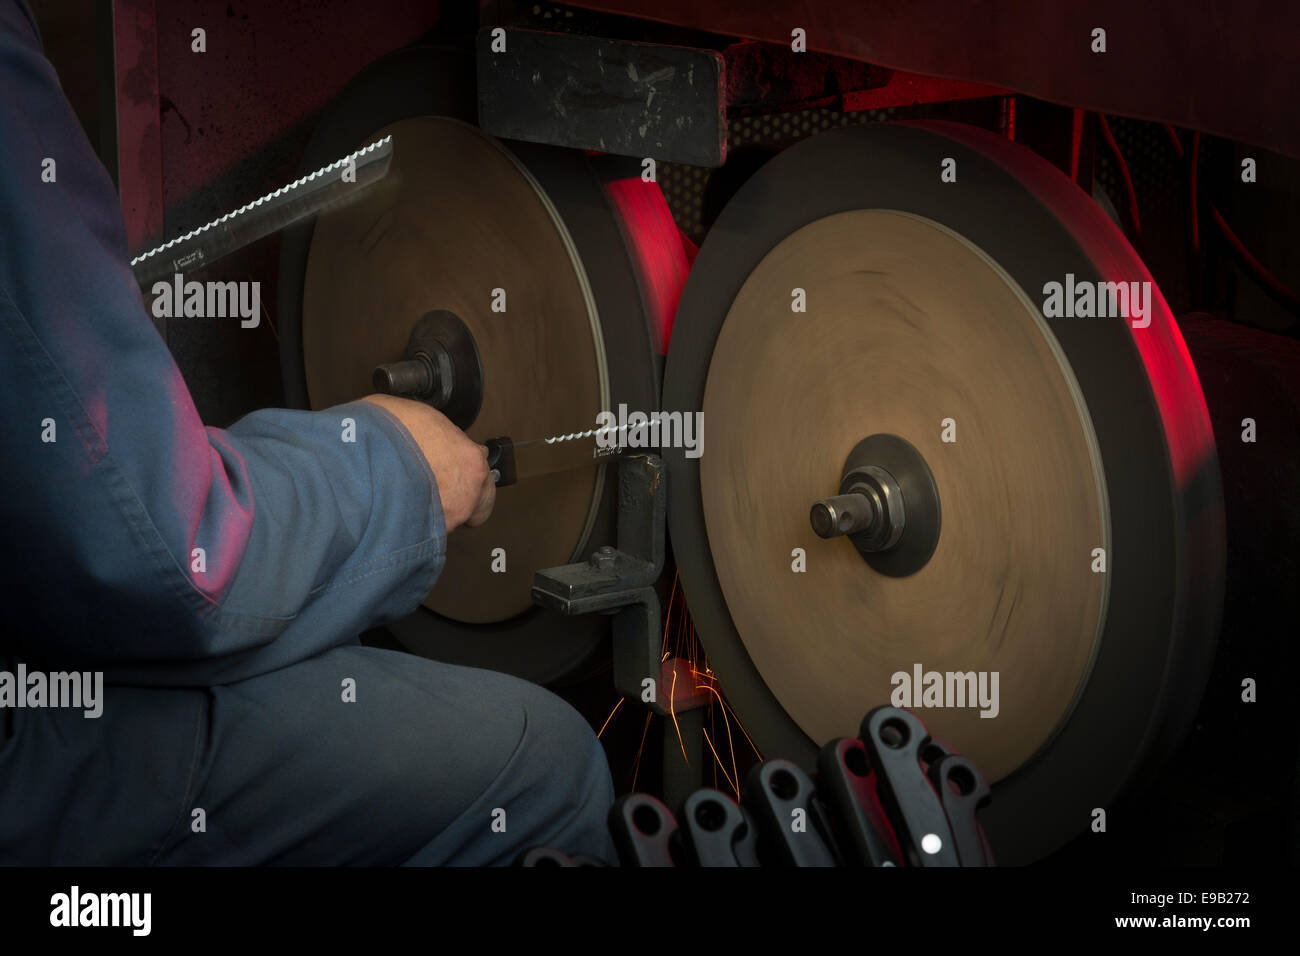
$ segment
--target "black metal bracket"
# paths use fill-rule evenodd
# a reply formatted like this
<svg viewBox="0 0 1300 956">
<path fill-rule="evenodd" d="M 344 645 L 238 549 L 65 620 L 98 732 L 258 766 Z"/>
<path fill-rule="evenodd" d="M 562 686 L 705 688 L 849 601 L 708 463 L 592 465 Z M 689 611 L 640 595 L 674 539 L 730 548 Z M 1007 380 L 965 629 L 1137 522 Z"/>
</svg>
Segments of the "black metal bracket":
<svg viewBox="0 0 1300 956">
<path fill-rule="evenodd" d="M 494 136 L 625 156 L 719 168 L 726 158 L 726 135 L 723 57 L 714 50 L 620 40 L 614 38 L 512 28 L 502 37 L 495 27 L 483 27 L 477 41 L 477 81 L 480 128 Z"/>
<path fill-rule="evenodd" d="M 812 779 L 794 763 L 781 759 L 772 759 L 756 765 L 749 773 L 742 795 L 743 804 L 757 824 L 761 835 L 759 849 L 780 866 L 825 867 L 842 865 L 835 851 L 829 818 Z"/>
<path fill-rule="evenodd" d="M 855 738 L 838 738 L 825 746 L 819 753 L 817 766 L 820 787 L 829 805 L 839 821 L 847 856 L 853 863 L 863 866 L 900 866 L 902 861 L 896 837 L 877 796 L 876 780 L 865 745 Z"/>
<path fill-rule="evenodd" d="M 694 865 L 702 867 L 754 867 L 760 865 L 757 852 L 758 831 L 747 811 L 722 792 L 707 787 L 695 791 L 683 801 L 677 815 L 679 826 L 669 841 L 681 848 L 676 857 L 686 862 L 677 865 Z"/>
<path fill-rule="evenodd" d="M 629 455 L 619 460 L 617 531 L 618 548 L 604 546 L 593 553 L 588 561 L 541 570 L 535 573 L 532 595 L 534 603 L 567 614 L 612 613 L 614 686 L 626 698 L 664 716 L 699 707 L 708 700 L 708 690 L 697 690 L 687 663 L 675 658 L 661 660 L 661 605 L 655 585 L 663 569 L 665 556 L 667 472 L 660 457 L 653 455 Z"/>
<path fill-rule="evenodd" d="M 611 834 L 623 865 L 634 867 L 675 867 L 672 852 L 673 835 L 678 831 L 677 821 L 667 806 L 653 796 L 636 792 L 619 797 L 611 808 L 608 818 Z"/>
<path fill-rule="evenodd" d="M 679 802 L 676 816 L 661 800 L 644 793 L 627 794 L 615 802 L 607 818 L 623 866 L 658 867 L 993 866 L 994 858 L 976 812 L 990 800 L 990 789 L 973 763 L 931 737 L 918 717 L 902 709 L 882 705 L 869 713 L 862 723 L 862 739 L 837 738 L 820 751 L 816 779 L 789 760 L 770 759 L 750 769 L 739 804 L 715 789 L 699 788 Z M 525 854 L 518 865 L 570 865 L 567 858 L 543 847 Z"/>
<path fill-rule="evenodd" d="M 893 824 L 903 857 L 909 866 L 989 866 L 993 856 L 975 814 L 989 800 L 990 790 L 973 763 L 956 754 L 930 736 L 923 723 L 913 714 L 900 708 L 880 706 L 868 713 L 861 725 L 860 736 L 876 779 L 874 789 Z"/>
</svg>

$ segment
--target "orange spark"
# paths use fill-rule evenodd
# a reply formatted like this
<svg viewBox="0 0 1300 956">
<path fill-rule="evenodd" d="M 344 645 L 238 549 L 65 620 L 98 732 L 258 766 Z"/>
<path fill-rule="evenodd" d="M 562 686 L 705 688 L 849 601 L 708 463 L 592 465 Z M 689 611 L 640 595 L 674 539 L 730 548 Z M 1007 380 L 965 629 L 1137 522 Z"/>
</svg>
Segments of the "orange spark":
<svg viewBox="0 0 1300 956">
<path fill-rule="evenodd" d="M 731 777 L 727 772 L 707 731 L 703 731 L 703 735 L 710 748 L 714 755 L 718 767 L 722 772 L 728 784 L 736 795 L 737 800 L 739 800 L 739 789 Z"/>
<path fill-rule="evenodd" d="M 598 739 L 599 739 L 623 703 L 625 698 L 620 697 L 619 699 L 612 709 L 596 735 Z"/>
<path fill-rule="evenodd" d="M 679 724 L 676 717 L 674 704 L 675 698 L 675 688 L 677 680 L 677 670 L 674 666 L 672 687 L 670 693 L 670 712 L 676 731 L 683 758 L 687 765 L 690 766 L 689 761 L 684 746 Z"/>
</svg>

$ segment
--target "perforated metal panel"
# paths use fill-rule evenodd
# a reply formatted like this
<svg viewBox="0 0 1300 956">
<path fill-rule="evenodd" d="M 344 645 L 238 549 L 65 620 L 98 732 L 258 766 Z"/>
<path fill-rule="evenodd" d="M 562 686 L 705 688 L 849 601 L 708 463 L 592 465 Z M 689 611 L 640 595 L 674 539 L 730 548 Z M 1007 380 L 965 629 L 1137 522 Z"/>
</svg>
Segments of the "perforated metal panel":
<svg viewBox="0 0 1300 956">
<path fill-rule="evenodd" d="M 728 123 L 728 148 L 733 153 L 750 146 L 784 147 L 819 132 L 839 127 L 884 121 L 893 118 L 898 110 L 872 110 L 847 113 L 830 109 L 819 108 L 788 112 L 732 117 Z M 702 217 L 704 192 L 713 170 L 699 167 L 665 163 L 658 166 L 658 180 L 677 224 L 693 241 L 699 242 L 705 232 Z"/>
</svg>

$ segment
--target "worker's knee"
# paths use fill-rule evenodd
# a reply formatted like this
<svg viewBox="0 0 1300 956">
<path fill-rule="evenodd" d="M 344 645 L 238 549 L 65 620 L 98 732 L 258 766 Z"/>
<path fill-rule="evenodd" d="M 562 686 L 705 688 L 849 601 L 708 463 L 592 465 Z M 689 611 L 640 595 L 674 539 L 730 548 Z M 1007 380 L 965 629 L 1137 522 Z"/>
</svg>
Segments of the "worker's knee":
<svg viewBox="0 0 1300 956">
<path fill-rule="evenodd" d="M 610 859 L 611 855 L 606 818 L 613 801 L 613 786 L 604 749 L 586 720 L 570 705 L 549 691 L 531 686 L 523 702 L 526 728 L 503 783 L 515 808 L 516 835 L 524 846 L 549 845 L 568 852 L 583 852 Z"/>
<path fill-rule="evenodd" d="M 470 800 L 455 803 L 454 818 L 437 824 L 433 840 L 411 859 L 411 863 L 508 864 L 523 851 L 537 845 L 590 854 L 612 861 L 613 855 L 606 820 L 614 793 L 603 748 L 585 719 L 565 701 L 545 689 L 505 675 L 457 669 L 456 675 L 474 690 L 462 699 L 476 726 L 464 735 L 453 758 L 428 768 L 418 790 L 445 798 L 449 782 L 445 775 L 454 767 L 457 772 L 454 784 Z"/>
<path fill-rule="evenodd" d="M 575 806 L 589 806 L 602 801 L 606 811 L 612 799 L 612 785 L 604 750 L 587 721 L 569 704 L 547 690 L 536 688 L 536 692 L 526 704 L 526 717 L 528 725 L 522 745 L 530 749 L 529 775 L 535 777 L 538 788 L 554 791 L 556 801 L 567 801 Z"/>
</svg>

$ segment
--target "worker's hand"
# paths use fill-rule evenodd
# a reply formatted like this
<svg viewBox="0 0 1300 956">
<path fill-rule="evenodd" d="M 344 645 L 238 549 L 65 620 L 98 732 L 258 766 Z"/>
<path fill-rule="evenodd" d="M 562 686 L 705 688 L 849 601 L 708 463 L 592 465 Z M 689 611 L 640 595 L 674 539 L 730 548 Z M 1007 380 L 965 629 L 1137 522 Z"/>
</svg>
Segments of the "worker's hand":
<svg viewBox="0 0 1300 956">
<path fill-rule="evenodd" d="M 487 463 L 487 449 L 473 441 L 440 412 L 425 403 L 389 395 L 375 394 L 362 399 L 388 411 L 404 426 L 424 455 L 436 478 L 447 533 L 462 525 L 475 526 L 483 524 L 491 514 L 495 501 L 495 487 Z"/>
</svg>

